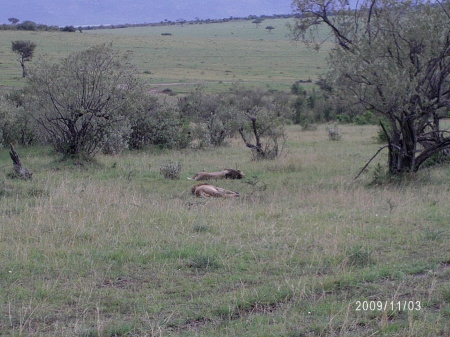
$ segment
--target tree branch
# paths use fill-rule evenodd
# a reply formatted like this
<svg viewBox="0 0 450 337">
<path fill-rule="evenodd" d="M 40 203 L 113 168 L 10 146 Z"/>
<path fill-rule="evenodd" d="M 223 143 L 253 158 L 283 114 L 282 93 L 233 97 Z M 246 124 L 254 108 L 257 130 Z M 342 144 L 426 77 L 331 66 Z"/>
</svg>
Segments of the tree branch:
<svg viewBox="0 0 450 337">
<path fill-rule="evenodd" d="M 375 154 L 365 165 L 358 174 L 353 180 L 354 181 L 359 177 L 368 166 L 371 162 L 383 149 L 388 147 L 390 145 L 386 145 L 382 147 L 381 147 Z"/>
</svg>

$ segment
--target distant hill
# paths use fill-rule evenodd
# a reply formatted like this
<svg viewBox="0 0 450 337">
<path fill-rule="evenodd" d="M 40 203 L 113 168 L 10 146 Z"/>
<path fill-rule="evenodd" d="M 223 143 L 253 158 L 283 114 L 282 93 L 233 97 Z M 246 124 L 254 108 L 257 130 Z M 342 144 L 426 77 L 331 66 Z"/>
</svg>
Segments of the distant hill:
<svg viewBox="0 0 450 337">
<path fill-rule="evenodd" d="M 2 16 L 0 23 L 8 23 L 8 18 L 14 17 L 22 21 L 29 20 L 40 24 L 64 26 L 71 25 L 75 26 L 123 24 L 160 22 L 165 20 L 174 21 L 181 19 L 189 20 L 200 19 L 215 19 L 231 17 L 245 17 L 251 15 L 261 15 L 288 14 L 292 13 L 291 0 L 162 0 L 61 0 L 20 0 L 10 1 L 0 0 L 0 12 Z"/>
</svg>

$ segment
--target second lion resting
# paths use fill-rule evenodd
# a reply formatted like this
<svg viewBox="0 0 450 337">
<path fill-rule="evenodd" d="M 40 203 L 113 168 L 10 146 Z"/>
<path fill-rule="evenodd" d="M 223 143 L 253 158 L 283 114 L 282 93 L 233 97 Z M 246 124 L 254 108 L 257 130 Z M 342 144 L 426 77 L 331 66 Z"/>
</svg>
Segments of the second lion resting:
<svg viewBox="0 0 450 337">
<path fill-rule="evenodd" d="M 222 179 L 240 179 L 244 178 L 244 176 L 243 172 L 239 170 L 229 169 L 224 169 L 224 170 L 217 172 L 203 172 L 203 171 L 198 173 L 192 178 L 187 178 L 190 180 L 201 181 L 201 180 Z"/>
<path fill-rule="evenodd" d="M 191 188 L 191 193 L 198 197 L 226 197 L 224 198 L 231 197 L 240 197 L 240 193 L 228 190 L 208 184 L 204 183 L 199 183 Z"/>
</svg>

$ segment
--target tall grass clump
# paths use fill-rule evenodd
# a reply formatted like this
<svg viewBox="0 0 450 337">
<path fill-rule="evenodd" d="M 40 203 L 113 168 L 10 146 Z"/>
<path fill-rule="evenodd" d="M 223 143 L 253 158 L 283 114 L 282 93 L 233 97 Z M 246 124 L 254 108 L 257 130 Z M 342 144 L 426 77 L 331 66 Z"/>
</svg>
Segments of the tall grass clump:
<svg viewBox="0 0 450 337">
<path fill-rule="evenodd" d="M 177 161 L 167 160 L 161 164 L 160 169 L 160 173 L 165 179 L 178 180 L 180 179 L 181 169 L 182 168 L 181 163 Z"/>
<path fill-rule="evenodd" d="M 329 140 L 337 141 L 341 140 L 342 136 L 342 134 L 340 130 L 337 125 L 332 126 L 334 127 L 327 127 L 328 135 Z"/>
</svg>

